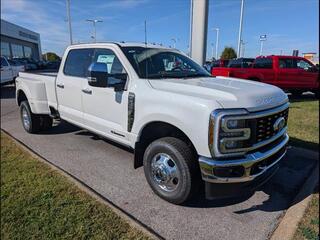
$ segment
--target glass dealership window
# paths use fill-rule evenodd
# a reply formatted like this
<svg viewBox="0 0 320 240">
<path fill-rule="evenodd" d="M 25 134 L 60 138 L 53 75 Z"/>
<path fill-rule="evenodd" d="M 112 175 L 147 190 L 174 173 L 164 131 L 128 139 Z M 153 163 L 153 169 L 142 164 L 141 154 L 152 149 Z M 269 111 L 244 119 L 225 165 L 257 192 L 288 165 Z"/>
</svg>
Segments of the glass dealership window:
<svg viewBox="0 0 320 240">
<path fill-rule="evenodd" d="M 23 52 L 23 48 L 22 45 L 11 44 L 13 45 L 11 45 L 12 51 L 12 57 L 15 58 L 23 58 L 24 56 Z"/>
<path fill-rule="evenodd" d="M 32 56 L 32 49 L 30 47 L 24 46 L 24 56 L 27 58 L 31 58 Z"/>
<path fill-rule="evenodd" d="M 1 55 L 6 57 L 10 57 L 10 52 L 9 43 L 5 42 L 1 42 Z"/>
</svg>

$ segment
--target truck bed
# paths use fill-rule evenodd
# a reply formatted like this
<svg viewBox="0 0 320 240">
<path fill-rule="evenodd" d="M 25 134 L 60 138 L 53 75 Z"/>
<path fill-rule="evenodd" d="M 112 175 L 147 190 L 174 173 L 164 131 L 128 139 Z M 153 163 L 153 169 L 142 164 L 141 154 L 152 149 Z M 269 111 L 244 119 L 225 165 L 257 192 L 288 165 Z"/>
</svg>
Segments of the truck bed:
<svg viewBox="0 0 320 240">
<path fill-rule="evenodd" d="M 49 105 L 55 108 L 57 107 L 57 102 L 55 84 L 57 72 L 40 71 L 34 72 L 20 72 L 18 77 L 16 80 L 17 84 L 17 88 L 23 91 L 27 96 L 29 100 L 32 109 L 34 113 L 41 114 L 46 114 L 50 113 Z"/>
</svg>

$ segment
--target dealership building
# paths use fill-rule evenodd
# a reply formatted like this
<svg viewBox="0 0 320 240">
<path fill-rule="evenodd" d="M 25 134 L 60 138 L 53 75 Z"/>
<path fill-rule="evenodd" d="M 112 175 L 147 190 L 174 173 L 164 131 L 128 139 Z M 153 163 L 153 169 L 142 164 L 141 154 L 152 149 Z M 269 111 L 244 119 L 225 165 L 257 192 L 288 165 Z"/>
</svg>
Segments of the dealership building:
<svg viewBox="0 0 320 240">
<path fill-rule="evenodd" d="M 17 25 L 1 19 L 1 55 L 11 59 L 12 58 L 32 58 L 36 60 L 41 60 L 41 54 L 40 34 L 27 29 Z"/>
</svg>

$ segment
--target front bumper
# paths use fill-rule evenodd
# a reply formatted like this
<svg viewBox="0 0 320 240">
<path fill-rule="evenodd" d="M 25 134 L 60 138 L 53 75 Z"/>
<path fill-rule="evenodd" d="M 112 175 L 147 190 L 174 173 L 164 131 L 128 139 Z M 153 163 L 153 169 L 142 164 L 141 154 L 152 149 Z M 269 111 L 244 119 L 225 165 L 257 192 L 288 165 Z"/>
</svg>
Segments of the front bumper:
<svg viewBox="0 0 320 240">
<path fill-rule="evenodd" d="M 200 167 L 203 180 L 208 183 L 242 183 L 249 182 L 261 177 L 270 169 L 278 163 L 282 159 L 286 152 L 287 148 L 287 144 L 289 140 L 289 137 L 286 133 L 274 146 L 270 146 L 267 150 L 265 149 L 256 150 L 255 152 L 246 154 L 243 158 L 232 160 L 217 160 L 201 156 L 199 158 Z"/>
</svg>

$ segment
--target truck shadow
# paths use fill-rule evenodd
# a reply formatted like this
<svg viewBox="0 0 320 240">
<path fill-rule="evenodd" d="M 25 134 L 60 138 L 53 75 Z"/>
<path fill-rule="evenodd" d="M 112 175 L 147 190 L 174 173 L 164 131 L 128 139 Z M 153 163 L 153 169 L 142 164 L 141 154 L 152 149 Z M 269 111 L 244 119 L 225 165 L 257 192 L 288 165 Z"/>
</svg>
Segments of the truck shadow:
<svg viewBox="0 0 320 240">
<path fill-rule="evenodd" d="M 54 123 L 54 125 L 51 129 L 39 132 L 37 135 L 52 135 L 63 134 L 77 132 L 82 130 L 82 129 L 76 126 L 64 121 L 62 121 L 58 124 Z"/>
<path fill-rule="evenodd" d="M 305 93 L 299 96 L 288 95 L 290 102 L 304 102 L 313 101 L 317 101 L 318 99 L 314 94 L 310 93 Z"/>
<path fill-rule="evenodd" d="M 3 99 L 11 99 L 15 98 L 15 87 L 12 83 L 11 85 L 7 85 L 1 86 L 1 93 L 0 98 Z"/>
<path fill-rule="evenodd" d="M 318 187 L 312 191 L 303 191 L 298 195 L 297 195 L 303 185 L 315 167 L 319 160 L 319 156 L 309 156 L 309 151 L 301 151 L 301 149 L 292 148 L 288 152 L 287 156 L 281 161 L 280 168 L 272 178 L 263 186 L 257 190 L 257 197 L 253 193 L 237 198 L 229 199 L 205 200 L 204 191 L 201 191 L 201 194 L 191 200 L 184 205 L 185 207 L 198 208 L 215 208 L 231 206 L 238 204 L 237 208 L 241 210 L 234 211 L 235 214 L 243 214 L 256 211 L 275 212 L 285 210 L 303 200 L 311 194 L 318 192 Z M 252 197 L 261 199 L 260 204 L 251 206 L 248 207 L 244 202 Z M 245 206 L 241 209 L 243 204 Z"/>
</svg>

